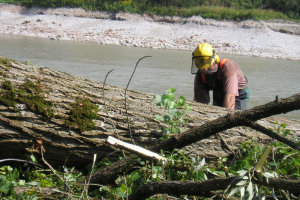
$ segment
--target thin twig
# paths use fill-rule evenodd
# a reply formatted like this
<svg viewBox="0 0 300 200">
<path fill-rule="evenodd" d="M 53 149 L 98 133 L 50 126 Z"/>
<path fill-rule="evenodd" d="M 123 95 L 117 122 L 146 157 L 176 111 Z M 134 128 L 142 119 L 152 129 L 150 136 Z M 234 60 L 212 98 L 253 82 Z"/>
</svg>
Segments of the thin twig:
<svg viewBox="0 0 300 200">
<path fill-rule="evenodd" d="M 289 200 L 290 200 L 289 196 L 288 195 L 284 190 L 280 190 L 283 195 L 284 199 Z"/>
<path fill-rule="evenodd" d="M 8 162 L 12 161 L 17 162 L 22 162 L 34 165 L 38 166 L 42 168 L 43 168 L 43 166 L 37 163 L 35 163 L 30 161 L 18 159 L 2 159 L 1 161 L 0 159 L 0 163 L 3 162 Z"/>
<path fill-rule="evenodd" d="M 53 189 L 53 191 L 66 195 L 73 197 L 72 199 L 75 199 L 79 197 L 65 192 L 62 192 L 62 191 L 55 189 Z M 90 197 L 88 197 L 88 199 L 93 199 Z"/>
<path fill-rule="evenodd" d="M 86 192 L 86 196 L 88 199 L 88 195 L 87 191 L 88 193 L 88 189 L 90 182 L 91 176 L 93 172 L 95 164 L 96 158 L 97 158 L 97 154 L 94 154 L 93 162 L 92 167 L 88 181 L 88 183 L 84 185 L 84 188 L 79 199 L 80 200 L 82 197 L 85 191 Z"/>
<path fill-rule="evenodd" d="M 120 139 L 118 133 L 117 133 L 115 125 L 112 120 L 108 112 L 108 110 L 106 106 L 105 98 L 105 94 L 104 90 L 107 77 L 108 77 L 109 73 L 111 73 L 114 69 L 110 70 L 106 75 L 104 81 L 102 90 L 103 92 L 103 97 L 104 105 L 106 113 L 108 116 L 115 131 L 118 137 L 118 139 Z"/>
<path fill-rule="evenodd" d="M 110 116 L 108 112 L 108 110 L 106 106 L 105 97 L 105 93 L 104 91 L 106 80 L 110 72 L 112 72 L 114 69 L 110 70 L 106 75 L 104 81 L 102 90 L 103 92 L 103 97 L 104 105 L 106 113 L 108 116 L 110 120 L 115 132 L 117 135 L 119 140 L 121 140 L 119 135 L 116 129 L 115 125 Z M 122 153 L 125 158 L 126 156 L 124 150 L 122 150 Z"/>
<path fill-rule="evenodd" d="M 133 140 L 130 127 L 127 108 L 126 98 L 127 100 L 126 96 L 127 90 L 129 86 L 131 80 L 134 74 L 138 64 L 141 60 L 147 57 L 153 57 L 151 56 L 145 56 L 141 58 L 140 58 L 138 62 L 137 62 L 133 72 L 130 78 L 126 88 L 125 91 L 125 107 L 127 118 L 128 127 L 131 139 L 131 141 L 134 145 L 135 144 Z"/>
<path fill-rule="evenodd" d="M 126 199 L 128 200 L 128 185 L 127 184 L 125 172 L 124 173 L 124 181 L 126 188 Z"/>
<path fill-rule="evenodd" d="M 51 170 L 61 181 L 65 183 L 65 184 L 69 190 L 70 192 L 71 190 L 71 189 L 61 176 L 57 173 L 55 169 L 44 159 L 43 150 L 43 146 L 41 146 L 41 154 L 43 162 L 48 166 Z"/>
<path fill-rule="evenodd" d="M 275 156 L 275 150 L 276 152 L 278 148 L 274 148 L 272 151 L 272 156 L 273 162 L 275 166 L 275 168 L 283 174 L 284 174 L 278 167 L 276 163 Z"/>
<path fill-rule="evenodd" d="M 64 164 L 64 169 L 65 171 L 67 161 L 70 154 L 71 153 L 69 153 L 66 158 Z M 67 182 L 65 175 L 65 173 L 63 173 L 63 176 L 64 182 Z"/>
<path fill-rule="evenodd" d="M 97 154 L 94 154 L 93 164 L 92 167 L 90 175 L 88 180 L 87 189 L 86 189 L 87 191 L 90 183 L 91 177 L 91 176 L 93 172 L 96 160 L 97 156 Z"/>
<path fill-rule="evenodd" d="M 235 153 L 231 148 L 226 142 L 220 134 L 221 133 L 217 133 L 218 135 L 221 139 L 225 145 L 233 154 L 234 156 L 235 154 Z"/>
</svg>

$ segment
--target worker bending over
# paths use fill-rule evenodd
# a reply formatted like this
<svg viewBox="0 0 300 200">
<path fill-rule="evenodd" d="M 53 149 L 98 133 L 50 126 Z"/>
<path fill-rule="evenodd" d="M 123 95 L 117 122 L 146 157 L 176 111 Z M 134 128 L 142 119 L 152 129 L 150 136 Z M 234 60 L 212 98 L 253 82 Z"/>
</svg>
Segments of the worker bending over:
<svg viewBox="0 0 300 200">
<path fill-rule="evenodd" d="M 246 110 L 247 104 L 249 97 L 249 90 L 247 86 L 247 81 L 238 65 L 234 61 L 227 59 L 220 59 L 210 44 L 206 43 L 200 43 L 196 48 L 193 53 L 192 62 L 192 74 L 196 74 L 194 82 L 194 101 L 209 104 L 210 98 L 209 91 L 213 89 L 213 105 L 237 110 Z"/>
</svg>

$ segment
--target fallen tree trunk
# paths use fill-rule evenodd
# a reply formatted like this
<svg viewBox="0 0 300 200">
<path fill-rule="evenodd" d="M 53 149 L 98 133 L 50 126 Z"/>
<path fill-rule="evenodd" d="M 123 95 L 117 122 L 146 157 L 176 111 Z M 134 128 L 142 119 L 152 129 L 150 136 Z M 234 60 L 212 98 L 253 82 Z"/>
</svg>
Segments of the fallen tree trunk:
<svg viewBox="0 0 300 200">
<path fill-rule="evenodd" d="M 153 95 L 131 90 L 127 90 L 125 110 L 125 89 L 78 77 L 62 72 L 55 71 L 48 68 L 35 66 L 8 59 L 0 56 L 1 96 L 3 99 L 9 92 L 13 93 L 12 88 L 8 88 L 4 83 L 11 83 L 17 97 L 9 102 L 2 100 L 0 106 L 0 159 L 8 158 L 25 159 L 32 153 L 41 160 L 39 148 L 43 147 L 45 151 L 44 156 L 47 161 L 53 165 L 63 165 L 67 158 L 67 166 L 81 167 L 92 161 L 93 155 L 97 154 L 98 162 L 106 157 L 113 161 L 123 154 L 119 152 L 112 154 L 114 150 L 104 142 L 110 135 L 126 142 L 132 142 L 142 147 L 154 146 L 162 135 L 162 127 L 168 126 L 155 119 L 154 115 L 163 113 L 164 109 L 151 103 Z M 190 130 L 203 124 L 234 112 L 227 109 L 191 102 L 187 102 L 191 104 L 191 111 L 187 115 L 189 122 L 181 128 L 185 131 Z M 231 154 L 216 135 L 212 135 L 198 142 L 194 141 L 185 146 L 180 145 L 188 154 L 203 156 L 209 158 L 227 157 Z M 70 126 L 72 111 L 75 104 L 80 107 L 83 103 L 76 104 L 78 99 L 88 99 L 93 105 L 97 105 L 100 110 L 96 112 L 100 118 L 91 120 L 96 124 L 91 130 L 86 130 L 75 125 Z M 258 132 L 244 126 L 228 129 L 221 132 L 226 141 L 234 149 L 238 148 L 241 143 L 250 138 L 256 137 L 258 142 L 262 144 L 272 141 L 272 139 Z M 269 117 L 258 122 L 266 128 L 273 127 L 276 121 L 280 123 L 286 122 L 294 135 L 298 130 L 298 121 L 274 117 Z M 24 93 L 30 94 L 40 99 L 44 100 L 44 104 L 51 101 L 50 107 L 41 107 L 46 105 L 32 104 L 28 99 L 21 98 Z M 35 93 L 33 88 L 25 88 L 26 84 L 36 87 Z M 53 109 L 53 116 L 49 111 Z M 131 131 L 128 130 L 128 123 Z M 17 103 L 14 105 L 9 103 Z M 128 114 L 127 119 L 126 110 Z"/>
</svg>

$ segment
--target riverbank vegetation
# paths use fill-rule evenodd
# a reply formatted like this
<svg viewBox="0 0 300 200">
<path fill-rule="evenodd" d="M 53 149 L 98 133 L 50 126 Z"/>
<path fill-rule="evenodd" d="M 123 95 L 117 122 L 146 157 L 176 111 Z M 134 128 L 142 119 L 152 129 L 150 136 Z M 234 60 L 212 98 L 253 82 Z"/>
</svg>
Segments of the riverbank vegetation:
<svg viewBox="0 0 300 200">
<path fill-rule="evenodd" d="M 299 199 L 299 196 L 291 191 L 273 188 L 267 185 L 274 179 L 277 178 L 278 183 L 286 181 L 289 183 L 294 181 L 298 183 L 300 180 L 300 152 L 279 141 L 264 146 L 258 146 L 255 138 L 242 143 L 239 149 L 236 150 L 233 158 L 224 158 L 220 157 L 218 161 L 213 163 L 206 162 L 205 158 L 187 156 L 184 151 L 180 151 L 176 148 L 172 152 L 164 151 L 160 152 L 167 160 L 156 162 L 152 160 L 138 159 L 139 165 L 133 172 L 125 173 L 117 178 L 114 185 L 94 185 L 90 190 L 88 184 L 91 175 L 113 163 L 107 158 L 95 163 L 96 157 L 96 153 L 94 156 L 94 162 L 87 165 L 82 169 L 68 168 L 62 164 L 61 168 L 55 169 L 44 159 L 43 154 L 44 148 L 40 147 L 44 167 L 38 163 L 34 155 L 29 156 L 27 161 L 15 159 L 6 159 L 0 160 L 3 164 L 0 167 L 0 195 L 1 199 L 28 199 L 32 200 L 41 199 L 131 199 L 146 199 L 150 200 L 173 199 L 187 199 L 191 200 L 202 199 L 211 199 L 209 197 L 218 195 L 224 198 L 228 198 L 232 196 L 243 199 L 266 199 L 270 198 L 279 199 Z M 212 187 L 208 192 L 204 190 L 201 196 L 197 195 L 184 195 L 180 194 L 177 196 L 164 194 L 148 195 L 145 193 L 137 194 L 145 185 L 153 183 L 165 184 L 169 181 L 176 182 L 185 181 L 185 184 L 189 183 L 204 182 L 212 179 L 217 180 L 225 180 L 232 177 L 231 182 L 228 187 L 224 185 L 222 190 L 218 192 L 214 192 Z M 157 103 L 158 99 L 167 104 L 169 110 L 177 110 L 176 106 L 172 109 L 170 105 L 174 103 L 173 90 L 166 95 L 160 98 L 156 95 L 153 101 Z M 290 130 L 286 128 L 286 124 L 281 124 L 277 123 L 277 127 L 273 129 L 277 134 L 287 139 L 290 134 Z M 291 141 L 300 146 L 300 140 L 295 136 Z M 179 99 L 178 103 L 181 108 L 182 103 Z M 160 138 L 165 141 L 168 138 Z M 85 177 L 84 174 L 91 174 Z M 4 165 L 8 162 L 12 164 Z M 202 190 L 198 188 L 195 190 Z"/>
<path fill-rule="evenodd" d="M 36 7 L 49 7 L 53 8 L 62 7 L 81 7 L 87 10 L 110 11 L 118 12 L 119 11 L 123 11 L 133 13 L 140 13 L 153 14 L 165 16 L 171 16 L 190 17 L 195 15 L 205 18 L 211 18 L 219 20 L 232 20 L 237 21 L 250 19 L 255 20 L 281 19 L 288 20 L 293 20 L 300 21 L 300 5 L 299 0 L 292 0 L 288 1 L 280 0 L 275 1 L 267 0 L 228 0 L 224 1 L 220 0 L 188 0 L 184 1 L 178 0 L 105 0 L 30 0 L 1 0 L 0 2 L 19 4 L 29 7 L 35 6 Z"/>
<path fill-rule="evenodd" d="M 219 193 L 214 193 L 226 197 L 235 196 L 236 198 L 261 199 L 269 198 L 280 199 L 289 196 L 293 199 L 299 199 L 296 195 L 280 189 L 278 190 L 254 183 L 256 179 L 268 181 L 268 179 L 277 178 L 292 181 L 300 180 L 300 154 L 290 147 L 280 142 L 275 142 L 265 147 L 261 147 L 256 145 L 254 140 L 249 140 L 242 143 L 241 147 L 237 151 L 236 157 L 232 160 L 220 158 L 216 167 L 211 168 L 204 158 L 197 157 L 193 158 L 188 157 L 182 152 L 175 150 L 172 152 L 161 152 L 167 158 L 167 162 L 163 165 L 161 161 L 156 164 L 148 160 L 139 160 L 140 167 L 135 171 L 120 177 L 116 180 L 116 185 L 98 185 L 93 190 L 87 191 L 89 187 L 83 183 L 86 178 L 82 174 L 91 174 L 111 164 L 108 158 L 97 163 L 87 165 L 85 169 L 66 168 L 65 165 L 55 171 L 49 163 L 49 168 L 42 167 L 38 164 L 34 165 L 37 161 L 33 155 L 29 157 L 25 164 L 19 165 L 2 165 L 0 168 L 0 195 L 1 199 L 86 199 L 129 199 L 131 194 L 140 187 L 146 184 L 162 181 L 206 181 L 212 177 L 216 178 L 235 177 L 238 183 Z M 272 149 L 270 154 L 263 164 L 263 170 L 257 174 L 253 168 L 271 145 Z M 204 199 L 207 194 L 201 197 L 196 195 L 190 195 L 168 196 L 172 199 Z M 146 199 L 151 200 L 169 199 L 164 195 L 154 195 Z M 284 129 L 285 125 L 281 123 L 276 130 L 280 130 L 280 134 L 284 134 L 289 129 Z M 179 166 L 185 166 L 179 171 L 175 170 Z M 300 144 L 298 139 L 294 140 Z"/>
</svg>

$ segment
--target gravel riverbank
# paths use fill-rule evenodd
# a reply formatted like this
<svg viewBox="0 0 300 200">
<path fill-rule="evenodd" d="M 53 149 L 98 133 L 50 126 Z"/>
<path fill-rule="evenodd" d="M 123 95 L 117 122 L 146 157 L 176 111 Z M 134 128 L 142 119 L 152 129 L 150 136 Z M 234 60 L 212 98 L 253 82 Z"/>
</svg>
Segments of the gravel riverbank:
<svg viewBox="0 0 300 200">
<path fill-rule="evenodd" d="M 213 45 L 218 52 L 241 55 L 296 60 L 300 60 L 300 23 L 277 21 L 248 21 L 238 22 L 218 21 L 194 16 L 190 18 L 166 17 L 140 15 L 136 15 L 125 13 L 87 12 L 81 9 L 70 9 L 66 8 L 52 9 L 27 9 L 23 7 L 4 4 L 0 4 L 0 34 L 7 34 L 36 37 L 61 40 L 87 41 L 105 44 L 154 48 L 189 50 L 193 50 L 198 43 L 207 42 Z"/>
</svg>

